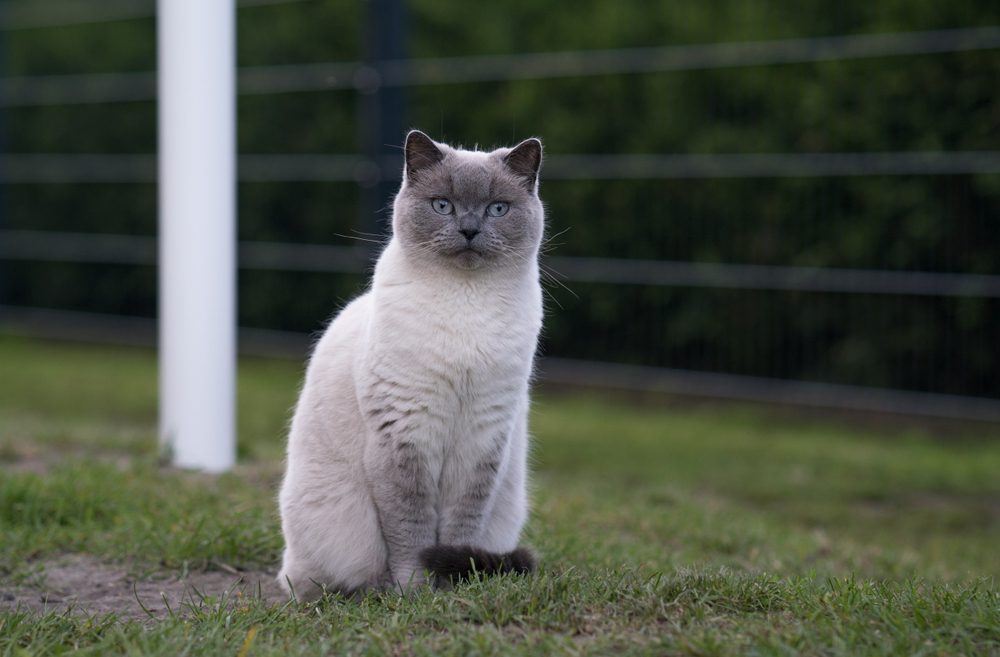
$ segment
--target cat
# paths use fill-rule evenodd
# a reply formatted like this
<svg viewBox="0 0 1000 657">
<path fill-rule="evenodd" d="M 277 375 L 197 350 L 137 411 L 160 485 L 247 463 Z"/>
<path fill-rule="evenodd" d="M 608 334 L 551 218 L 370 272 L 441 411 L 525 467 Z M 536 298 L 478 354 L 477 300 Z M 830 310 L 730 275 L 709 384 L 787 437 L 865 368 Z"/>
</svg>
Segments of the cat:
<svg viewBox="0 0 1000 657">
<path fill-rule="evenodd" d="M 543 314 L 538 259 L 545 213 L 537 191 L 543 144 L 536 138 L 490 152 L 469 151 L 439 143 L 415 129 L 405 137 L 403 183 L 393 203 L 392 236 L 378 258 L 369 290 L 343 308 L 314 348 L 290 428 L 286 472 L 279 497 L 285 548 L 279 580 L 293 598 L 307 602 L 329 591 L 352 595 L 371 590 L 407 591 L 427 585 L 445 588 L 456 579 L 507 572 L 529 573 L 536 567 L 533 552 L 517 545 L 527 515 L 528 389 Z"/>
</svg>

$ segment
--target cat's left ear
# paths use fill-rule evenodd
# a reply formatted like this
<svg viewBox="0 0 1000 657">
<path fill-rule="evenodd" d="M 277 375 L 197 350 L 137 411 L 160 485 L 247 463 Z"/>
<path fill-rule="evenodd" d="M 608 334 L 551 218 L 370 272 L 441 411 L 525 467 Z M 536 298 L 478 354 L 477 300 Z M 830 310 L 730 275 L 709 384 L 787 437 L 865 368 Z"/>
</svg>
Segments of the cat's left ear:
<svg viewBox="0 0 1000 657">
<path fill-rule="evenodd" d="M 538 174 L 542 160 L 542 142 L 536 138 L 529 138 L 512 149 L 503 159 L 504 163 L 515 173 L 524 180 L 525 185 L 529 191 L 534 191 L 538 178 Z"/>
</svg>

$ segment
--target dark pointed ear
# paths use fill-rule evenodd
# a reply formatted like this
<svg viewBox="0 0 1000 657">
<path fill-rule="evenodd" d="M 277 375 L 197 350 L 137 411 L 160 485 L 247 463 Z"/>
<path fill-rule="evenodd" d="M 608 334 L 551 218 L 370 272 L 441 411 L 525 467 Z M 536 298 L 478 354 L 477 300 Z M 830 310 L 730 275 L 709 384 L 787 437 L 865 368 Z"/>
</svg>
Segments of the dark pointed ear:
<svg viewBox="0 0 1000 657">
<path fill-rule="evenodd" d="M 515 173 L 523 179 L 528 190 L 532 191 L 535 187 L 542 159 L 542 145 L 540 140 L 536 138 L 529 138 L 512 149 L 504 158 L 504 163 Z"/>
<path fill-rule="evenodd" d="M 436 164 L 444 159 L 444 155 L 434 142 L 424 133 L 418 130 L 412 130 L 407 135 L 404 148 L 406 173 L 408 177 L 413 177 L 423 170 Z"/>
</svg>

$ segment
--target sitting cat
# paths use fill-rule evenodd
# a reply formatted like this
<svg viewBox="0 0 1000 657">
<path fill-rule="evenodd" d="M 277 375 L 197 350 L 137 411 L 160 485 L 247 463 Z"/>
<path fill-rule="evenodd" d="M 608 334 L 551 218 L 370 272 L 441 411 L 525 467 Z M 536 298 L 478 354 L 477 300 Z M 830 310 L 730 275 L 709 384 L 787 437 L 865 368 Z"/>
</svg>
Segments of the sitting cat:
<svg viewBox="0 0 1000 657">
<path fill-rule="evenodd" d="M 534 569 L 534 555 L 517 544 L 527 513 L 526 481 L 528 388 L 543 313 L 537 259 L 544 226 L 544 209 L 536 191 L 543 147 L 537 138 L 491 152 L 467 151 L 434 142 L 420 131 L 411 131 L 406 139 L 404 180 L 393 205 L 392 236 L 377 262 L 370 290 L 349 304 L 333 321 L 315 348 L 290 430 L 286 474 L 279 497 L 286 548 L 279 580 L 298 600 L 312 600 L 326 591 L 405 590 L 428 583 L 424 571 L 434 572 L 438 585 L 476 573 L 529 572 Z"/>
</svg>

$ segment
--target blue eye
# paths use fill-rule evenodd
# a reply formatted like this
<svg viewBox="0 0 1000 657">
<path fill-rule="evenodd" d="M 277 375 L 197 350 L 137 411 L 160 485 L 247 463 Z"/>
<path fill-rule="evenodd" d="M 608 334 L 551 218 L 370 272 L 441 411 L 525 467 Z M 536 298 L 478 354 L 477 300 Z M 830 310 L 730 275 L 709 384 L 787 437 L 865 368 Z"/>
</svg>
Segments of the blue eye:
<svg viewBox="0 0 1000 657">
<path fill-rule="evenodd" d="M 509 204 L 505 202 L 493 202 L 487 208 L 488 214 L 493 217 L 500 217 L 505 215 L 509 209 Z"/>
<path fill-rule="evenodd" d="M 445 198 L 432 199 L 432 207 L 438 214 L 445 215 L 451 214 L 452 210 L 452 203 Z"/>
</svg>

